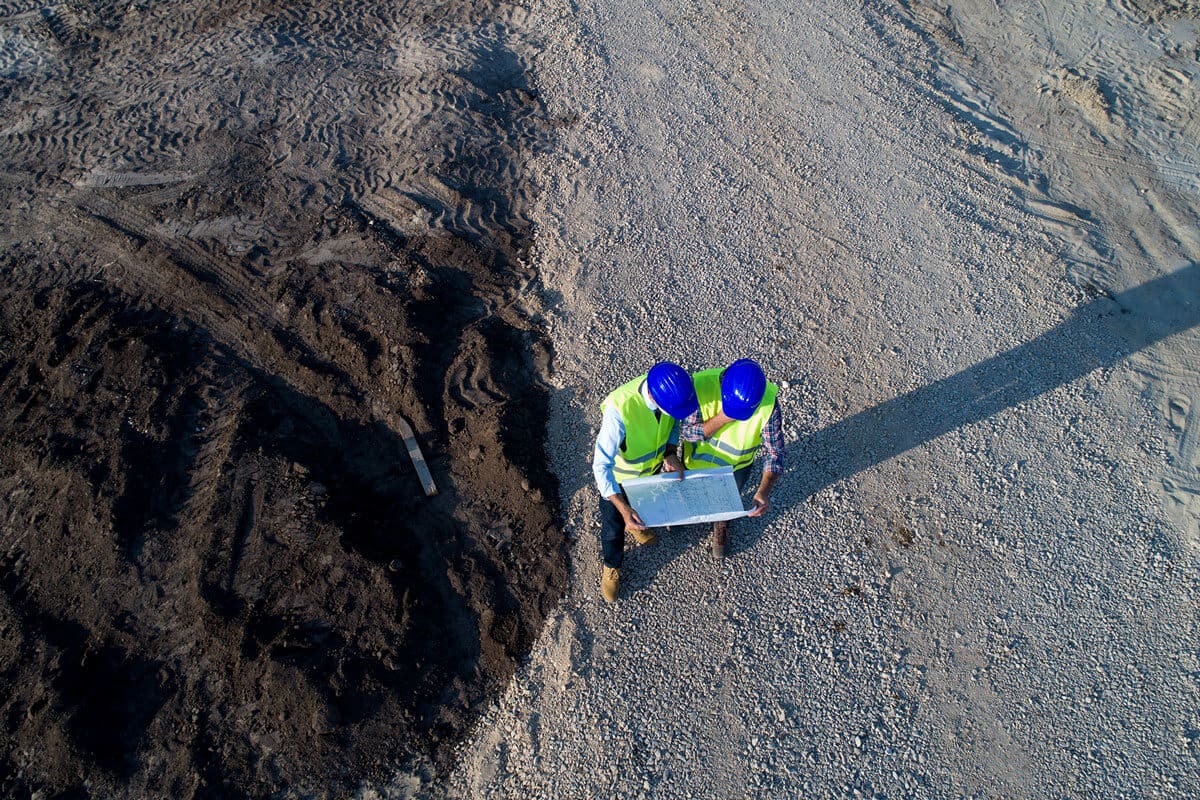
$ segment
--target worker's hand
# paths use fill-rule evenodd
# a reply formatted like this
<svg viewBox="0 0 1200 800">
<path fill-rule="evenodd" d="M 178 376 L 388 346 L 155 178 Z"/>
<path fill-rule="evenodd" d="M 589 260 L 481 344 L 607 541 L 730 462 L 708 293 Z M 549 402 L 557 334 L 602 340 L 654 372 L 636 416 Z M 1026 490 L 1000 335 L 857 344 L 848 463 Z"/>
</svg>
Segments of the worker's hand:
<svg viewBox="0 0 1200 800">
<path fill-rule="evenodd" d="M 666 455 L 664 462 L 663 472 L 677 472 L 679 481 L 683 479 L 685 469 L 677 454 Z"/>
<path fill-rule="evenodd" d="M 770 503 L 768 498 L 757 493 L 753 499 L 753 507 L 749 512 L 747 516 L 752 517 L 762 516 L 770 510 Z"/>
<path fill-rule="evenodd" d="M 648 528 L 634 509 L 629 508 L 628 512 L 622 512 L 625 524 L 626 530 L 644 530 Z"/>
</svg>

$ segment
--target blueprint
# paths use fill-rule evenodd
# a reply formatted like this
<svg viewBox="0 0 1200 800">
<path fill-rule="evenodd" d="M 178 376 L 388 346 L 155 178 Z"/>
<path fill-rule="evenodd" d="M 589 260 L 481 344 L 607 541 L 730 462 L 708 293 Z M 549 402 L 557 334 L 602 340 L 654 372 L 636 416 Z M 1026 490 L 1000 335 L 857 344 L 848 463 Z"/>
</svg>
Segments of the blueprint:
<svg viewBox="0 0 1200 800">
<path fill-rule="evenodd" d="M 695 524 L 733 519 L 746 515 L 730 466 L 716 469 L 688 470 L 681 482 L 674 472 L 628 480 L 622 484 L 630 503 L 647 526 Z"/>
</svg>

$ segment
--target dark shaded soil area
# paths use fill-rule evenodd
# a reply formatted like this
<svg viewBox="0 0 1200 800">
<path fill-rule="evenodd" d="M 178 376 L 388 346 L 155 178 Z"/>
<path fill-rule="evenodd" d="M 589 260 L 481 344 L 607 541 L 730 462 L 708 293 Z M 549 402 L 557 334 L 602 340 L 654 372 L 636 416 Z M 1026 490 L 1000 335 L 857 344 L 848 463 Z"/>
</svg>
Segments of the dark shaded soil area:
<svg viewBox="0 0 1200 800">
<path fill-rule="evenodd" d="M 18 797 L 139 797 L 342 796 L 399 768 L 442 771 L 480 703 L 505 683 L 562 591 L 566 576 L 555 483 L 542 464 L 549 352 L 539 332 L 537 277 L 529 268 L 526 163 L 553 131 L 528 81 L 521 9 L 487 1 L 426 4 L 219 2 L 0 4 L 0 119 L 0 246 L 0 795 Z M 426 498 L 403 442 L 401 416 L 411 422 L 440 492 Z"/>
</svg>

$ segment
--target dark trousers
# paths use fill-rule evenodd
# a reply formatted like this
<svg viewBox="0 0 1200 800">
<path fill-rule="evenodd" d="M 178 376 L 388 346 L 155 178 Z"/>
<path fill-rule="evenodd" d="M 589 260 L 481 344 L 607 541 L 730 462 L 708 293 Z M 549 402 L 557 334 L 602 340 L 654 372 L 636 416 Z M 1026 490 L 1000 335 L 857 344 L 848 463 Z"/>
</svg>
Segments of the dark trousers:
<svg viewBox="0 0 1200 800">
<path fill-rule="evenodd" d="M 603 563 L 609 567 L 620 568 L 623 561 L 625 530 L 624 519 L 616 506 L 606 498 L 601 497 L 599 503 L 599 512 L 601 524 L 601 531 L 600 535 Z M 620 496 L 627 501 L 627 497 L 622 489 Z"/>
<path fill-rule="evenodd" d="M 623 562 L 625 539 L 625 526 L 624 519 L 615 505 L 606 498 L 601 497 L 599 501 L 599 513 L 601 524 L 600 538 L 603 562 L 607 567 L 620 568 Z M 735 480 L 740 493 L 743 489 L 749 476 L 750 465 L 734 472 Z M 623 489 L 620 496 L 628 502 Z"/>
</svg>

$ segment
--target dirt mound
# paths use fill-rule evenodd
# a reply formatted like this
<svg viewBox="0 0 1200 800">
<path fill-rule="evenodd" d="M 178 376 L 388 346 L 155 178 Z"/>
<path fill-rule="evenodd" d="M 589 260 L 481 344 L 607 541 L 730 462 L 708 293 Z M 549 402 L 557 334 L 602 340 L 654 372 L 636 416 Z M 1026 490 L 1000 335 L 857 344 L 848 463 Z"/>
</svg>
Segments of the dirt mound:
<svg viewBox="0 0 1200 800">
<path fill-rule="evenodd" d="M 6 48 L 23 47 L 0 89 L 0 118 L 5 119 L 0 238 L 0 545 L 0 781 L 5 795 L 260 796 L 274 793 L 339 794 L 408 760 L 443 765 L 479 702 L 508 678 L 566 582 L 555 482 L 542 466 L 548 351 L 538 332 L 536 277 L 527 265 L 524 164 L 553 130 L 528 83 L 519 9 L 465 2 L 407 8 L 372 4 L 182 2 L 160 6 L 0 6 Z M 441 492 L 426 498 L 399 433 L 402 415 L 412 423 Z"/>
</svg>

